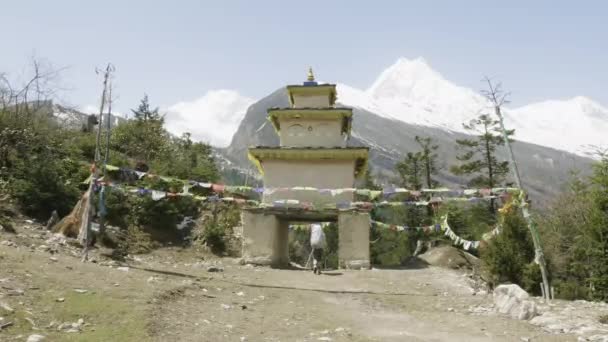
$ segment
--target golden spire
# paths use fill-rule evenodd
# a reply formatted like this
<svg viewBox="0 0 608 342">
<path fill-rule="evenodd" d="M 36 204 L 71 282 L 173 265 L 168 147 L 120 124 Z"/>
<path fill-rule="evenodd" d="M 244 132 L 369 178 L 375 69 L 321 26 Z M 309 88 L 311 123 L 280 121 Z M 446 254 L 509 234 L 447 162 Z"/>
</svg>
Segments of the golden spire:
<svg viewBox="0 0 608 342">
<path fill-rule="evenodd" d="M 314 77 L 314 76 L 313 72 L 312 67 L 309 67 L 307 78 L 307 81 L 312 82 L 315 80 Z"/>
</svg>

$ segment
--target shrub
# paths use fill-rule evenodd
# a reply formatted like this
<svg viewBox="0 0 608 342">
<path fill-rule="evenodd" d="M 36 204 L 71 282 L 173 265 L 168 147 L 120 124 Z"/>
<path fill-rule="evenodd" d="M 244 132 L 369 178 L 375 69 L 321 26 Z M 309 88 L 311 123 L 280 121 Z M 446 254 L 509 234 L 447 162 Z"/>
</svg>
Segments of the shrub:
<svg viewBox="0 0 608 342">
<path fill-rule="evenodd" d="M 517 213 L 506 214 L 502 228 L 501 234 L 497 235 L 490 243 L 486 249 L 482 251 L 481 256 L 484 265 L 486 269 L 491 276 L 490 285 L 495 286 L 500 283 L 509 282 L 517 284 L 526 290 L 535 294 L 540 294 L 539 279 L 539 270 L 537 265 L 531 264 L 534 258 L 534 248 L 524 219 Z"/>
<path fill-rule="evenodd" d="M 204 244 L 210 248 L 213 253 L 222 255 L 227 252 L 230 240 L 233 235 L 234 227 L 238 226 L 240 222 L 240 212 L 239 208 L 231 204 L 219 203 L 206 204 L 204 218 L 201 229 L 193 239 L 200 240 Z"/>
<path fill-rule="evenodd" d="M 119 240 L 117 246 L 113 252 L 114 257 L 121 259 L 128 254 L 141 254 L 149 252 L 158 245 L 152 241 L 150 234 L 146 233 L 141 227 L 131 225 L 125 230 L 123 230 Z"/>
</svg>

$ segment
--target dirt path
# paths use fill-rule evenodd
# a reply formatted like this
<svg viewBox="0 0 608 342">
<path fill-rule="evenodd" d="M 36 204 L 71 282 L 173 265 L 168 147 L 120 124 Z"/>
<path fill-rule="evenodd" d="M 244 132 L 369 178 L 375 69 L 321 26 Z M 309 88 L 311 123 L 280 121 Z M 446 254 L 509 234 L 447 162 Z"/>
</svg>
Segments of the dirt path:
<svg viewBox="0 0 608 342">
<path fill-rule="evenodd" d="M 38 236 L 23 234 L 18 238 L 0 233 L 0 240 L 17 242 L 13 244 L 0 244 L 0 323 L 14 323 L 0 331 L 0 341 L 25 341 L 30 334 L 45 335 L 45 341 L 335 341 L 521 341 L 523 337 L 533 341 L 577 341 L 572 335 L 551 335 L 527 323 L 492 314 L 474 314 L 469 309 L 492 302 L 490 297 L 473 295 L 468 278 L 460 272 L 437 268 L 415 268 L 400 270 L 337 271 L 318 276 L 307 271 L 274 269 L 242 266 L 229 259 L 201 259 L 202 254 L 190 249 L 163 249 L 130 263 L 127 268 L 118 266 L 101 257 L 96 249 L 92 254 L 97 263 L 81 263 L 76 252 L 67 247 L 54 254 L 40 247 L 48 236 Z M 221 262 L 224 272 L 207 273 L 207 265 Z"/>
<path fill-rule="evenodd" d="M 217 340 L 236 341 L 493 341 L 522 341 L 521 337 L 536 341 L 576 341 L 572 336 L 546 334 L 529 324 L 494 315 L 472 315 L 468 308 L 488 303 L 490 298 L 473 296 L 465 278 L 458 272 L 434 268 L 399 270 L 332 272 L 318 277 L 309 272 L 260 268 L 250 269 L 228 265 L 224 274 L 194 284 L 186 289 L 182 295 L 169 298 L 160 305 L 156 318 L 160 329 L 164 334 L 157 336 L 157 340 L 164 341 L 170 336 L 183 341 L 201 341 L 202 336 L 211 341 Z"/>
</svg>

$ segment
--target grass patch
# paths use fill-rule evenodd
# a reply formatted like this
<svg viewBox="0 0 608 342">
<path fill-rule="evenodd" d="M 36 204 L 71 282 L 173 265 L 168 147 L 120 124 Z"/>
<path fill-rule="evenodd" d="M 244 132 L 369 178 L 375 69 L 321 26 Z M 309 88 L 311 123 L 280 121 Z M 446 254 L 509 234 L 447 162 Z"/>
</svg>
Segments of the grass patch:
<svg viewBox="0 0 608 342">
<path fill-rule="evenodd" d="M 57 337 L 61 337 L 63 341 L 141 341 L 149 339 L 146 333 L 146 320 L 143 311 L 137 310 L 135 305 L 127 299 L 117 299 L 98 293 L 93 292 L 84 294 L 72 293 L 66 295 L 63 303 L 52 302 L 54 319 L 61 322 L 75 322 L 80 318 L 91 325 L 85 327 L 81 333 L 58 333 Z"/>
<path fill-rule="evenodd" d="M 150 339 L 146 329 L 146 319 L 143 308 L 126 298 L 117 299 L 95 292 L 82 294 L 76 293 L 65 293 L 65 302 L 56 302 L 56 296 L 49 297 L 47 292 L 44 296 L 36 295 L 36 308 L 32 310 L 35 315 L 28 315 L 22 307 L 13 307 L 16 311 L 8 317 L 5 314 L 5 321 L 12 321 L 16 324 L 0 333 L 0 337 L 4 334 L 19 335 L 40 334 L 46 336 L 49 341 L 84 341 L 89 342 L 104 341 L 145 341 Z M 86 326 L 78 333 L 69 333 L 56 330 L 58 324 L 70 322 L 77 322 L 79 318 L 84 319 Z M 31 318 L 40 330 L 33 330 L 26 318 Z M 57 322 L 53 328 L 46 328 L 52 321 Z"/>
</svg>

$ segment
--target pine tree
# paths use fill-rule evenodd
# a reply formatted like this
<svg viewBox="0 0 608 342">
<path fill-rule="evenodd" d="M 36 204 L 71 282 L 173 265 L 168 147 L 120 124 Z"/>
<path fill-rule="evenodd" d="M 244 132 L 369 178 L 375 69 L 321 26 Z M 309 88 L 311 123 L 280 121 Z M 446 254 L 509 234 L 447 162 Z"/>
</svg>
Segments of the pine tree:
<svg viewBox="0 0 608 342">
<path fill-rule="evenodd" d="M 440 146 L 433 144 L 432 138 L 428 137 L 424 137 L 416 136 L 415 139 L 420 146 L 422 150 L 420 153 L 420 159 L 423 165 L 424 175 L 426 187 L 430 189 L 436 186 L 437 182 L 432 178 L 437 172 L 437 158 L 438 156 L 436 152 Z"/>
<path fill-rule="evenodd" d="M 401 185 L 406 188 L 413 190 L 420 190 L 422 187 L 422 181 L 423 175 L 424 165 L 421 152 L 408 152 L 405 157 L 403 161 L 399 162 L 396 166 L 397 171 L 400 177 Z"/>
<path fill-rule="evenodd" d="M 146 164 L 159 157 L 163 151 L 168 146 L 169 142 L 168 134 L 164 128 L 164 118 L 159 112 L 158 108 L 151 110 L 147 94 L 141 101 L 137 109 L 131 109 L 135 117 L 134 120 L 130 120 L 126 123 L 119 125 L 112 131 L 113 148 L 132 158 L 138 159 L 139 162 Z"/>
<path fill-rule="evenodd" d="M 137 121 L 145 121 L 143 122 L 152 121 L 158 121 L 163 122 L 164 120 L 163 116 L 159 112 L 159 108 L 150 109 L 149 99 L 146 93 L 143 98 L 140 102 L 140 104 L 137 109 L 133 109 L 131 110 L 134 116 Z"/>
<path fill-rule="evenodd" d="M 464 124 L 465 129 L 473 132 L 477 132 L 476 139 L 460 139 L 456 141 L 458 150 L 463 152 L 455 158 L 462 163 L 458 165 L 451 166 L 451 170 L 455 175 L 474 176 L 469 182 L 469 186 L 491 188 L 495 187 L 504 182 L 506 176 L 509 172 L 509 165 L 508 161 L 499 161 L 496 157 L 496 147 L 505 145 L 502 137 L 498 120 L 494 120 L 488 114 L 484 114 L 475 119 L 468 124 Z M 492 200 L 490 204 L 490 211 L 494 212 L 494 201 Z M 514 130 L 508 130 L 506 135 L 511 136 L 514 134 Z"/>
<path fill-rule="evenodd" d="M 589 195 L 592 203 L 589 215 L 590 222 L 590 226 L 586 227 L 585 236 L 587 251 L 591 262 L 589 282 L 592 288 L 592 299 L 604 301 L 608 300 L 608 156 L 605 154 L 601 154 L 601 161 L 595 164 L 593 168 L 593 175 L 591 178 L 591 190 Z"/>
</svg>

